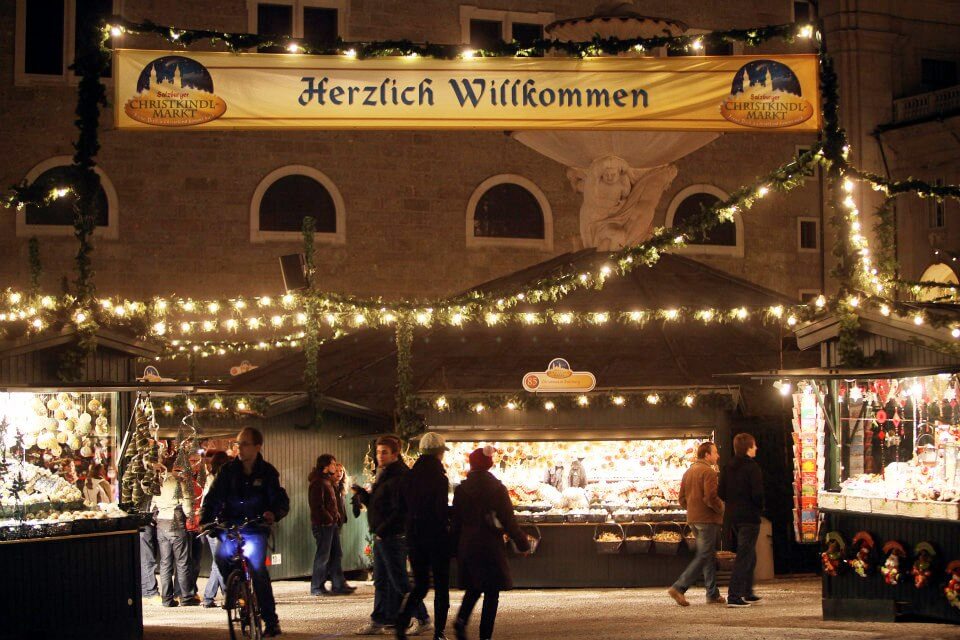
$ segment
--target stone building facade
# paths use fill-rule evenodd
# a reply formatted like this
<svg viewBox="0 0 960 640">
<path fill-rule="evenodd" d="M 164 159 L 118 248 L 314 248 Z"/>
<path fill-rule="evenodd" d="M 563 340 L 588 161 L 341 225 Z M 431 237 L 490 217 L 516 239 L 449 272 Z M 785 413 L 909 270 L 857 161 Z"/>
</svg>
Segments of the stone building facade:
<svg viewBox="0 0 960 640">
<path fill-rule="evenodd" d="M 221 132 L 116 130 L 110 108 L 103 113 L 98 160 L 110 206 L 110 226 L 96 232 L 94 261 L 99 292 L 138 297 L 169 293 L 198 297 L 275 294 L 283 290 L 278 256 L 300 251 L 300 240 L 258 238 L 253 204 L 273 176 L 302 172 L 322 182 L 339 205 L 337 233 L 317 245 L 318 278 L 325 289 L 389 298 L 442 296 L 582 247 L 579 220 L 581 195 L 572 188 L 564 167 L 501 132 L 385 131 L 289 131 Z M 875 172 L 885 167 L 873 130 L 893 120 L 894 100 L 920 91 L 918 56 L 957 62 L 960 19 L 952 2 L 830 2 L 820 3 L 830 42 L 840 64 L 846 126 L 851 130 L 856 160 Z M 0 5 L 0 117 L 5 152 L 0 157 L 0 184 L 12 184 L 41 174 L 72 153 L 76 80 L 69 71 L 30 75 L 25 67 L 30 38 L 61 39 L 65 61 L 74 45 L 73 30 L 87 0 L 62 0 L 64 10 L 48 12 L 49 31 L 38 36 L 36 10 L 29 21 L 31 0 L 11 0 Z M 720 250 L 692 247 L 686 253 L 715 267 L 799 299 L 825 289 L 824 243 L 829 256 L 830 233 L 821 178 L 811 175 L 804 187 L 790 194 L 768 196 L 738 221 L 737 245 Z M 570 0 L 491 0 L 400 2 L 393 0 L 273 0 L 268 4 L 289 6 L 294 35 L 302 35 L 318 10 L 337 10 L 326 26 L 346 40 L 408 39 L 419 42 L 470 42 L 472 19 L 507 35 L 511 24 L 541 24 L 590 13 L 594 7 Z M 681 198 L 701 191 L 725 195 L 789 159 L 815 139 L 807 134 L 727 134 L 676 162 L 678 173 L 657 203 L 654 225 L 664 225 Z M 469 204 L 486 181 L 514 182 L 517 175 L 540 199 L 549 237 L 538 243 L 471 242 Z M 255 0 L 201 0 L 189 3 L 164 3 L 151 0 L 101 0 L 97 5 L 136 21 L 229 31 L 254 31 L 266 17 Z M 69 227 L 31 227 L 10 212 L 0 217 L 0 284 L 23 287 L 29 280 L 28 237 L 39 236 L 45 288 L 56 291 L 62 276 L 70 273 L 75 246 Z M 638 13 L 672 18 L 693 29 L 711 30 L 788 22 L 813 9 L 807 2 L 737 0 L 719 5 L 664 0 L 637 4 Z M 945 135 L 946 121 L 923 124 L 944 147 L 944 163 L 923 165 L 930 175 L 957 182 L 955 141 Z M 916 160 L 926 154 L 910 133 L 895 153 L 890 168 L 894 174 L 918 174 Z M 930 252 L 908 239 L 900 255 L 910 274 L 923 268 Z M 124 35 L 119 47 L 167 49 L 161 41 Z M 811 49 L 800 41 L 793 45 L 769 42 L 758 51 L 800 53 Z M 947 204 L 945 243 L 955 243 L 956 210 Z M 901 231 L 912 229 L 905 207 Z"/>
</svg>

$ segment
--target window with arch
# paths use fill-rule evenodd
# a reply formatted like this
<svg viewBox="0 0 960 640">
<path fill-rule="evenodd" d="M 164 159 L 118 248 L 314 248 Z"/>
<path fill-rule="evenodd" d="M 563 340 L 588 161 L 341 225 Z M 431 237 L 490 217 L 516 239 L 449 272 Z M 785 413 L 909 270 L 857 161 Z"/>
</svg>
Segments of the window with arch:
<svg viewBox="0 0 960 640">
<path fill-rule="evenodd" d="M 717 255 L 725 255 L 739 257 L 743 257 L 743 231 L 741 218 L 738 213 L 731 222 L 723 222 L 713 227 L 701 238 L 689 238 L 685 247 L 677 248 L 677 253 Z M 699 214 L 703 208 L 710 207 L 727 199 L 729 195 L 713 185 L 703 184 L 695 184 L 687 187 L 674 196 L 668 208 L 665 223 L 666 227 L 678 227 Z"/>
<path fill-rule="evenodd" d="M 922 289 L 916 296 L 916 300 L 924 302 L 929 302 L 941 300 L 951 295 L 950 287 L 960 287 L 960 282 L 955 271 L 946 263 L 941 262 L 932 264 L 928 267 L 920 277 L 920 281 L 925 282 L 938 282 L 946 285 L 942 288 L 930 288 Z"/>
<path fill-rule="evenodd" d="M 467 246 L 508 246 L 552 250 L 553 240 L 552 211 L 545 195 L 533 182 L 521 176 L 504 173 L 487 179 L 476 188 L 468 203 L 466 232 Z"/>
<path fill-rule="evenodd" d="M 325 174 L 311 167 L 300 165 L 290 165 L 273 171 L 262 179 L 255 190 L 250 209 L 252 242 L 279 241 L 301 241 L 303 219 L 311 215 L 316 221 L 316 240 L 337 243 L 345 242 L 345 209 L 342 197 L 335 185 Z"/>
<path fill-rule="evenodd" d="M 41 236 L 72 236 L 74 232 L 74 211 L 75 197 L 67 196 L 42 205 L 30 205 L 17 212 L 16 227 L 18 237 Z M 112 183 L 100 167 L 93 168 L 100 179 L 100 188 L 94 199 L 95 236 L 115 240 L 118 236 L 118 210 L 117 195 Z M 38 164 L 29 171 L 24 179 L 29 183 L 38 185 L 44 193 L 60 188 L 70 188 L 73 181 L 72 158 L 68 156 L 56 156 Z"/>
</svg>

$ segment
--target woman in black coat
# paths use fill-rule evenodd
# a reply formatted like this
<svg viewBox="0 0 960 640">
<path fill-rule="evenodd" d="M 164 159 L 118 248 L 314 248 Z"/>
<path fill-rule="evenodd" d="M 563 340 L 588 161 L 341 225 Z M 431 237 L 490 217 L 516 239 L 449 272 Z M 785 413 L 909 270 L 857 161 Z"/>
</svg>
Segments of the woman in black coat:
<svg viewBox="0 0 960 640">
<path fill-rule="evenodd" d="M 454 496 L 452 526 L 454 538 L 457 542 L 457 555 L 460 586 L 466 591 L 454 625 L 457 640 L 465 640 L 467 622 L 482 593 L 484 597 L 480 626 L 480 639 L 485 640 L 492 638 L 500 591 L 513 588 L 504 548 L 503 534 L 512 538 L 520 551 L 526 553 L 530 548 L 529 541 L 517 524 L 508 492 L 504 485 L 489 472 L 493 464 L 493 447 L 484 447 L 471 453 L 469 457 L 471 470 L 464 481 L 457 487 Z"/>
</svg>

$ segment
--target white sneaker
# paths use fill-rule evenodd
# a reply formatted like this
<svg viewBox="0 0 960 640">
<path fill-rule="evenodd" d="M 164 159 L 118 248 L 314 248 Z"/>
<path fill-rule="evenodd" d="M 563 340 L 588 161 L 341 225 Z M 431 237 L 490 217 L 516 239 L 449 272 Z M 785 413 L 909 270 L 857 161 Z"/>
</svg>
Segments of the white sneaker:
<svg viewBox="0 0 960 640">
<path fill-rule="evenodd" d="M 416 619 L 412 620 L 406 635 L 413 636 L 419 635 L 424 632 L 432 631 L 434 627 L 430 620 L 423 622 Z"/>
<path fill-rule="evenodd" d="M 386 633 L 384 625 L 383 625 L 370 621 L 361 627 L 356 631 L 356 635 L 383 635 Z"/>
</svg>

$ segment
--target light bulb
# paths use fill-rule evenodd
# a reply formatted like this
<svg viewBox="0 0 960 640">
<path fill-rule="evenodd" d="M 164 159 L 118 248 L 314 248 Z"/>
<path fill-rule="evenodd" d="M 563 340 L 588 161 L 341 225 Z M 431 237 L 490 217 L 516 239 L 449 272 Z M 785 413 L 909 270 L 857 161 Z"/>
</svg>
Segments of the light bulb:
<svg viewBox="0 0 960 640">
<path fill-rule="evenodd" d="M 580 395 L 577 399 L 578 405 L 582 407 L 588 406 L 589 405 L 589 401 L 588 397 L 584 395 Z"/>
</svg>

